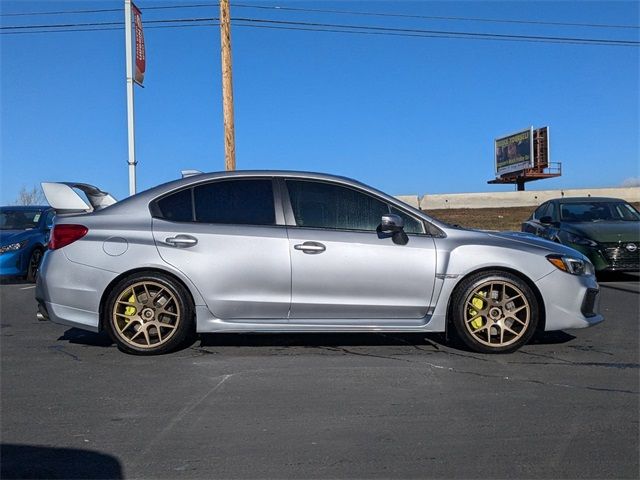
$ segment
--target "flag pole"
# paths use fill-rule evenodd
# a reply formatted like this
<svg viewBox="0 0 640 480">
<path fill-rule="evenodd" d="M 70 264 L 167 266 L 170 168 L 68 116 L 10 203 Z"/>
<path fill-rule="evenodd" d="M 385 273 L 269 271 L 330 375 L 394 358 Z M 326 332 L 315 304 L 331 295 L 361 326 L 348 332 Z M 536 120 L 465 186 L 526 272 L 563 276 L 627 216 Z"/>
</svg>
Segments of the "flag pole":
<svg viewBox="0 0 640 480">
<path fill-rule="evenodd" d="M 126 58 L 126 79 L 127 101 L 128 148 L 129 191 L 130 196 L 136 194 L 136 172 L 135 145 L 134 118 L 134 90 L 133 67 L 132 36 L 132 19 L 131 0 L 124 0 L 125 20 L 125 36 Z"/>
</svg>

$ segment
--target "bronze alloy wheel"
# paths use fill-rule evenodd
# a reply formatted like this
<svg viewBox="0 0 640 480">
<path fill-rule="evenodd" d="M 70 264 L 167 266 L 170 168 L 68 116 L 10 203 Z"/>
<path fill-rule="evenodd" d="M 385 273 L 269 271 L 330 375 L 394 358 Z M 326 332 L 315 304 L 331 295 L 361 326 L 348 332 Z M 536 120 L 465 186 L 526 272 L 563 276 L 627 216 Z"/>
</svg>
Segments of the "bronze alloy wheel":
<svg viewBox="0 0 640 480">
<path fill-rule="evenodd" d="M 484 345 L 491 347 L 506 347 L 516 342 L 528 331 L 531 315 L 531 307 L 523 291 L 517 286 L 510 282 L 502 280 L 489 280 L 477 286 L 466 296 L 464 308 L 465 315 L 464 322 L 466 328 L 475 340 Z"/>
<path fill-rule="evenodd" d="M 472 350 L 481 353 L 508 353 L 516 350 L 528 342 L 537 330 L 541 309 L 534 291 L 525 279 L 511 272 L 495 270 L 475 273 L 463 279 L 456 287 L 451 299 L 450 322 L 456 337 Z"/>
<path fill-rule="evenodd" d="M 145 350 L 156 349 L 170 342 L 178 330 L 182 321 L 180 303 L 176 293 L 167 286 L 154 281 L 144 280 L 132 284 L 124 288 L 116 298 L 112 308 L 111 317 L 111 324 L 118 339 L 138 350 Z"/>
</svg>

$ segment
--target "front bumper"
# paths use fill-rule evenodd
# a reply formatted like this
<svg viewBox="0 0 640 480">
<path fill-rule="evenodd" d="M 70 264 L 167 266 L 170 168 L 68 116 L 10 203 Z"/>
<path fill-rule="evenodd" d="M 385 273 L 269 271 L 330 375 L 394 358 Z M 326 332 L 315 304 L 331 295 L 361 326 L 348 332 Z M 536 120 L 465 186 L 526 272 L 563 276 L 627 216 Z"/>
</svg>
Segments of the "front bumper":
<svg viewBox="0 0 640 480">
<path fill-rule="evenodd" d="M 599 312 L 599 289 L 595 276 L 581 276 L 573 275 L 557 270 L 539 280 L 536 284 L 544 300 L 546 317 L 545 326 L 546 331 L 590 327 L 601 322 L 605 319 Z"/>
<path fill-rule="evenodd" d="M 608 271 L 613 272 L 633 272 L 640 271 L 640 248 L 636 242 L 636 250 L 632 252 L 627 249 L 626 245 L 634 242 L 618 242 L 614 243 L 606 243 L 600 244 L 596 247 L 591 247 L 575 244 L 567 244 L 572 248 L 576 249 L 588 257 L 593 264 L 597 272 L 604 272 Z"/>
<path fill-rule="evenodd" d="M 22 276 L 26 275 L 26 266 L 28 257 L 26 248 L 24 248 L 19 250 L 7 252 L 0 255 L 0 276 Z"/>
</svg>

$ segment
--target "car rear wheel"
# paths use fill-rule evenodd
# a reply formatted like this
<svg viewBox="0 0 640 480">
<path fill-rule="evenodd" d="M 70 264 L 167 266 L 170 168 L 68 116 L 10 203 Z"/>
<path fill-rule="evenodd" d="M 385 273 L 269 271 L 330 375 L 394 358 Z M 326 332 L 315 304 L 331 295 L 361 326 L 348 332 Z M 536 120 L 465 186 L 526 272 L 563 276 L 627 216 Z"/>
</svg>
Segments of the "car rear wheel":
<svg viewBox="0 0 640 480">
<path fill-rule="evenodd" d="M 26 279 L 29 282 L 35 282 L 40 265 L 43 255 L 43 250 L 40 248 L 36 248 L 32 251 L 27 268 Z"/>
<path fill-rule="evenodd" d="M 452 322 L 458 336 L 470 349 L 482 353 L 508 353 L 516 350 L 526 343 L 536 330 L 539 316 L 539 308 L 537 300 L 530 287 L 516 275 L 506 272 L 493 271 L 479 273 L 464 280 L 455 291 L 452 306 Z"/>
<path fill-rule="evenodd" d="M 112 338 L 121 350 L 128 353 L 144 355 L 160 354 L 172 351 L 183 345 L 194 330 L 193 311 L 189 297 L 184 287 L 170 277 L 157 273 L 135 274 L 118 283 L 111 291 L 106 304 L 105 315 L 106 326 Z"/>
</svg>

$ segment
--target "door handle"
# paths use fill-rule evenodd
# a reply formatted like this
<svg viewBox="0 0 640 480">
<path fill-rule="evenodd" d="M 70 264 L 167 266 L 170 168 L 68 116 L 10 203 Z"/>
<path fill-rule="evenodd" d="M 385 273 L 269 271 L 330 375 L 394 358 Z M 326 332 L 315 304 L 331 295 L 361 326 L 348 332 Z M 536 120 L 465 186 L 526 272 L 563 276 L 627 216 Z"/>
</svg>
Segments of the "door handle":
<svg viewBox="0 0 640 480">
<path fill-rule="evenodd" d="M 322 243 L 316 242 L 312 242 L 308 241 L 310 242 L 305 242 L 301 244 L 294 245 L 294 248 L 308 254 L 316 254 L 324 252 L 327 248 Z"/>
<path fill-rule="evenodd" d="M 196 238 L 189 235 L 176 235 L 178 236 L 166 238 L 165 241 L 167 244 L 178 248 L 184 248 L 194 246 L 199 242 Z"/>
</svg>

